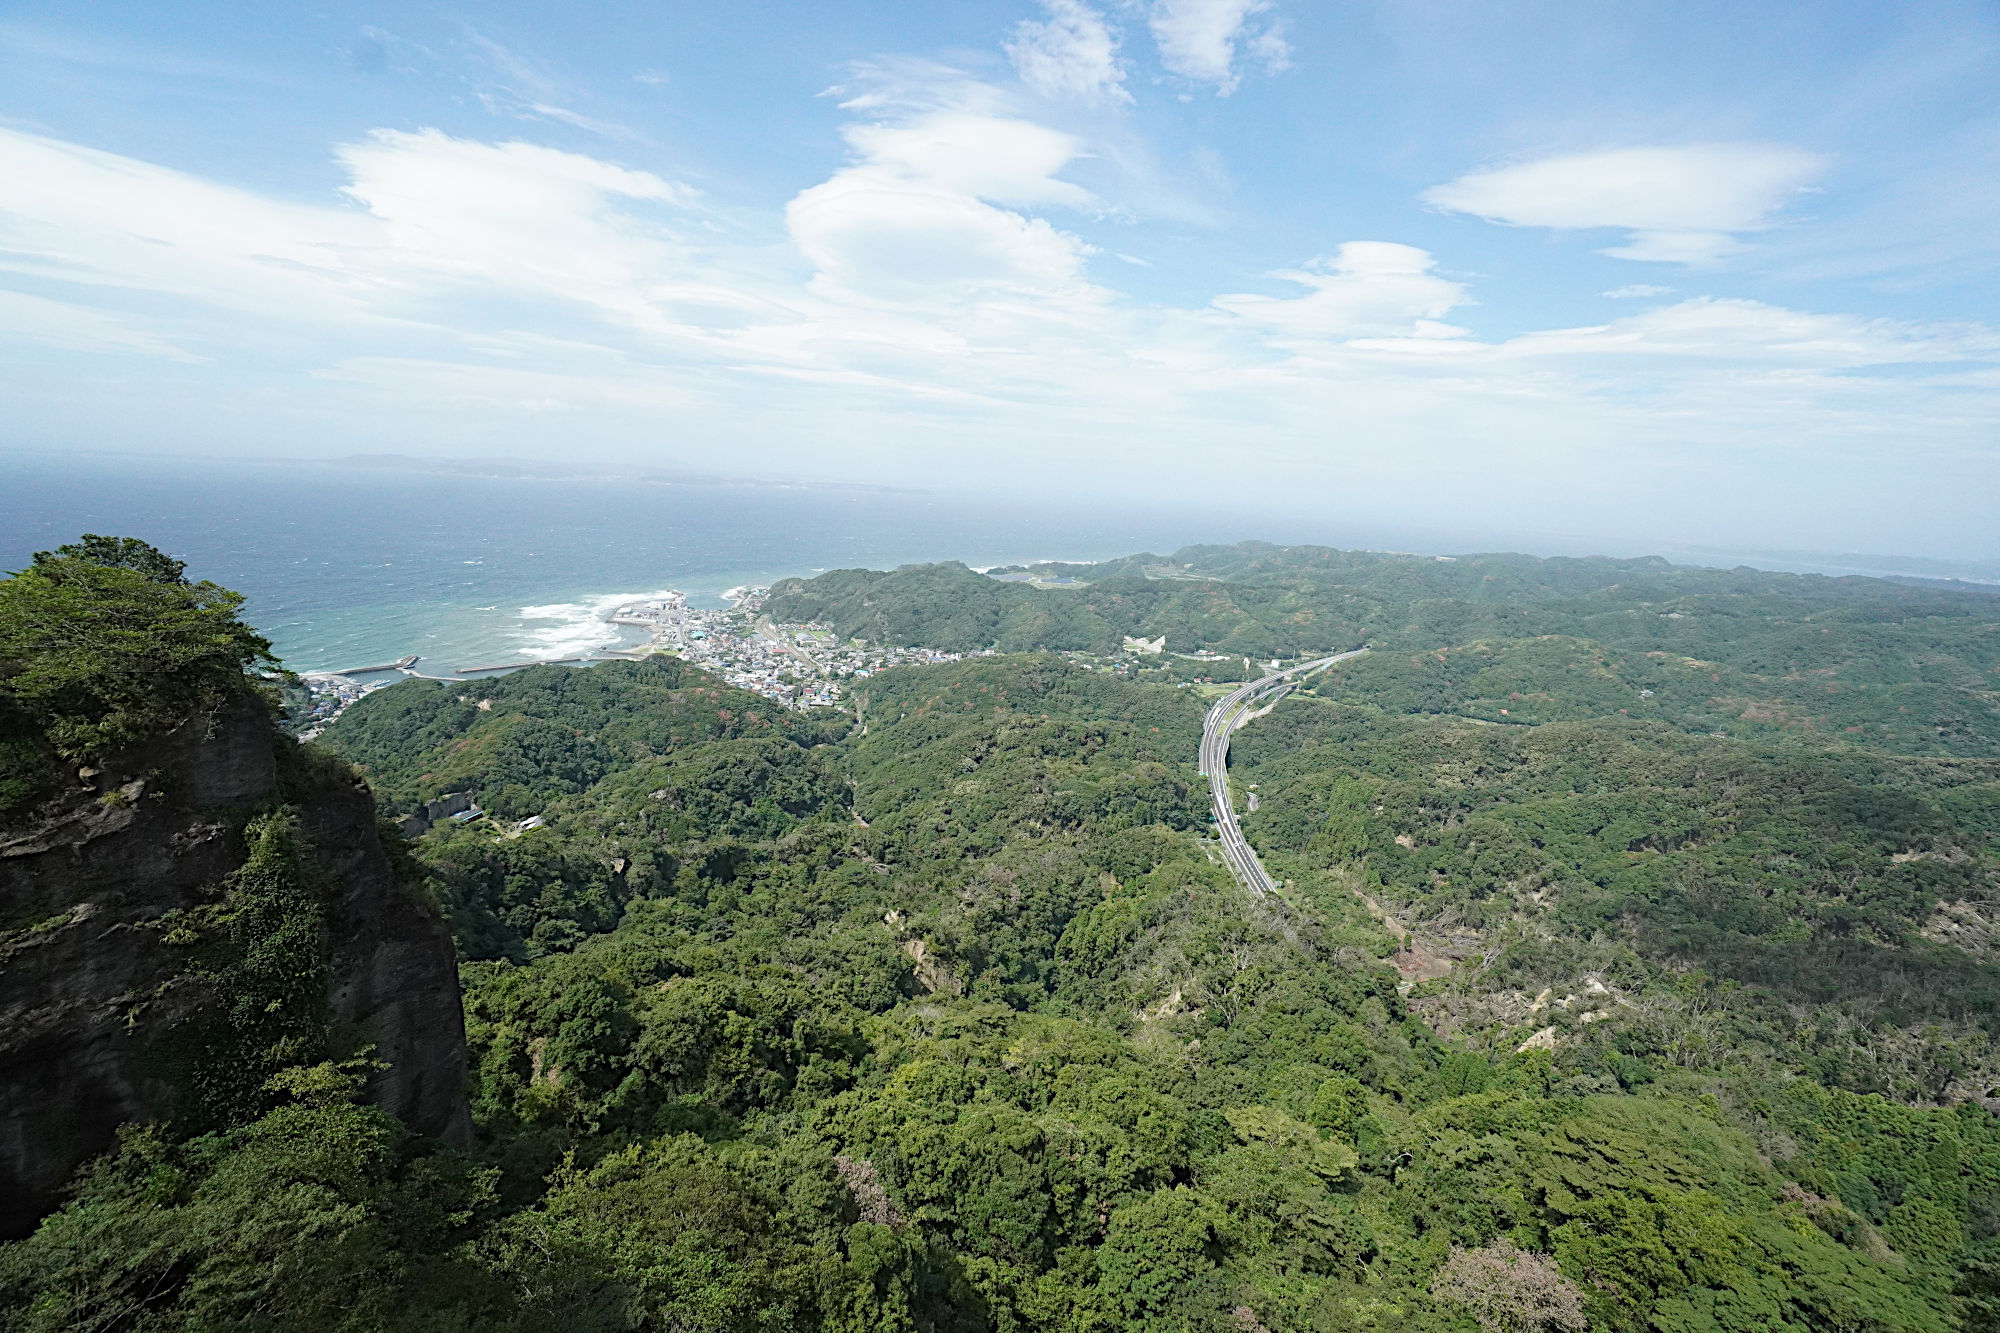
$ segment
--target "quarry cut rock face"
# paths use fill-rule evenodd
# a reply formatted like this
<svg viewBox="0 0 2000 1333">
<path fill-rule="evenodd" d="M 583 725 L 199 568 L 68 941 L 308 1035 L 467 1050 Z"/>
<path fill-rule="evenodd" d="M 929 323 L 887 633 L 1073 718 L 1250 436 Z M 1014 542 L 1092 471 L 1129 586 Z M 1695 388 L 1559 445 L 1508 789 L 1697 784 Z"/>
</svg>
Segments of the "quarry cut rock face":
<svg viewBox="0 0 2000 1333">
<path fill-rule="evenodd" d="M 195 978 L 159 923 L 168 912 L 210 902 L 243 859 L 241 813 L 280 800 L 280 738 L 260 700 L 241 696 L 145 748 L 82 770 L 70 796 L 0 828 L 0 1237 L 20 1237 L 60 1201 L 60 1188 L 75 1167 L 114 1146 L 120 1125 L 172 1117 L 177 1096 L 171 1072 L 148 1054 L 158 1036 L 199 1020 L 214 995 Z M 281 797 L 297 811 L 298 829 L 329 886 L 325 922 L 331 1024 L 345 1050 L 372 1046 L 378 1070 L 365 1096 L 419 1133 L 461 1141 L 469 1135 L 464 1028 L 452 941 L 444 922 L 397 884 L 377 831 L 375 805 L 365 786 L 337 773 L 293 781 Z"/>
</svg>

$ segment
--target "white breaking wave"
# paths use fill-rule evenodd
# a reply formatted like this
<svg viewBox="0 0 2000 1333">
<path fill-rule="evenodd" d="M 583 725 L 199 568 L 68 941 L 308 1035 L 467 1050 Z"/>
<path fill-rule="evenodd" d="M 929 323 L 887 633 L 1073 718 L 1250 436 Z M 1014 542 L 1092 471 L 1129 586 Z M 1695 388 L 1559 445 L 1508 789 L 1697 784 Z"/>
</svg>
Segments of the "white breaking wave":
<svg viewBox="0 0 2000 1333">
<path fill-rule="evenodd" d="M 595 596 L 581 601 L 522 607 L 518 615 L 522 623 L 514 638 L 527 658 L 545 661 L 582 656 L 598 649 L 624 641 L 623 628 L 608 621 L 608 615 L 625 603 L 668 597 L 673 589 L 650 592 L 633 592 Z"/>
</svg>

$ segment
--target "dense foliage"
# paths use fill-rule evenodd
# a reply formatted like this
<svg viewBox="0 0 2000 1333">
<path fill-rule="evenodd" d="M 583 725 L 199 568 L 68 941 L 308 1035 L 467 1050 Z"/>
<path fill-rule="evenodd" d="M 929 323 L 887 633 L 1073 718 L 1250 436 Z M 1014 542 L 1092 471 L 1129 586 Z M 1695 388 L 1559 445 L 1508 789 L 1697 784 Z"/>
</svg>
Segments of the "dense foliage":
<svg viewBox="0 0 2000 1333">
<path fill-rule="evenodd" d="M 245 670 L 270 661 L 269 643 L 238 619 L 241 596 L 209 582 L 188 583 L 179 562 L 138 541 L 89 536 L 79 543 L 36 554 L 32 566 L 0 581 L 0 811 L 40 790 L 48 752 L 75 761 L 148 739 L 210 706 L 226 693 L 246 688 Z"/>
<path fill-rule="evenodd" d="M 495 679 L 461 682 L 414 680 L 372 698 L 327 736 L 327 743 L 367 772 L 379 798 L 392 809 L 412 808 L 445 793 L 476 789 L 487 810 L 524 818 L 555 798 L 584 791 L 621 764 L 708 741 L 767 735 L 807 741 L 828 738 L 828 723 L 801 716 L 752 693 L 731 690 L 676 659 L 661 657 L 639 662 L 609 663 L 587 672 L 536 669 Z"/>
<path fill-rule="evenodd" d="M 410 681 L 362 700 L 326 736 L 400 809 L 458 790 L 508 817 L 432 828 L 409 863 L 451 913 L 462 953 L 479 1141 L 466 1156 L 415 1143 L 345 1096 L 353 1075 L 312 1052 L 260 1073 L 251 1116 L 190 1139 L 143 1129 L 78 1183 L 75 1202 L 0 1260 L 0 1327 L 1086 1330 L 1950 1330 L 2000 1322 L 2000 1121 L 1995 1120 L 1993 906 L 2000 865 L 2000 764 L 1972 740 L 1878 747 L 1866 733 L 1773 727 L 1714 737 L 1699 688 L 1659 666 L 1656 714 L 1631 706 L 1646 656 L 1599 634 L 1552 640 L 1512 635 L 1460 673 L 1453 639 L 1363 659 L 1240 733 L 1234 765 L 1247 828 L 1285 890 L 1252 900 L 1211 854 L 1195 692 L 1024 655 L 887 671 L 859 685 L 850 717 L 789 714 L 672 661 L 532 671 L 471 686 Z M 1743 610 L 1730 659 L 1766 684 L 1849 652 L 1803 592 L 1791 612 Z M 1880 641 L 1871 666 L 1985 653 L 1990 620 L 1926 611 Z M 1490 602 L 1627 616 L 1586 561 Z M 1213 572 L 1255 587 L 1277 557 L 1259 548 L 1212 555 Z M 919 614 L 897 638 L 945 643 L 972 602 L 960 598 L 933 634 Z M 1424 585 L 1437 564 L 1341 557 Z M 284 865 L 285 830 L 263 825 L 269 865 Z M 1758 636 L 1798 655 L 1759 665 Z"/>
<path fill-rule="evenodd" d="M 324 926 L 326 887 L 310 863 L 290 806 L 252 817 L 243 831 L 247 857 L 210 900 L 161 920 L 162 931 L 181 956 L 180 985 L 197 985 L 214 999 L 206 1016 L 197 1021 L 146 1023 L 134 1033 L 153 1045 L 151 1064 L 178 1089 L 176 1122 L 183 1128 L 212 1128 L 242 1121 L 264 1107 L 265 1081 L 290 1067 L 316 1062 L 329 1053 L 328 972 Z"/>
<path fill-rule="evenodd" d="M 1113 651 L 1126 637 L 1164 637 L 1169 653 L 1199 651 L 1294 659 L 1369 642 L 1385 652 L 1347 665 L 1343 677 L 1373 705 L 1397 711 L 1446 712 L 1527 723 L 1627 712 L 1747 737 L 1854 736 L 1877 748 L 1905 753 L 2000 756 L 2000 599 L 1878 580 L 1678 567 L 1660 560 L 1542 559 L 1513 555 L 1435 558 L 1246 543 L 1235 547 L 1189 547 L 1168 558 L 1139 556 L 1100 565 L 1047 567 L 1083 586 L 1047 588 L 998 581 L 954 564 L 911 566 L 887 573 L 849 569 L 775 585 L 766 609 L 777 619 L 824 621 L 844 633 L 882 642 L 969 649 Z"/>
</svg>

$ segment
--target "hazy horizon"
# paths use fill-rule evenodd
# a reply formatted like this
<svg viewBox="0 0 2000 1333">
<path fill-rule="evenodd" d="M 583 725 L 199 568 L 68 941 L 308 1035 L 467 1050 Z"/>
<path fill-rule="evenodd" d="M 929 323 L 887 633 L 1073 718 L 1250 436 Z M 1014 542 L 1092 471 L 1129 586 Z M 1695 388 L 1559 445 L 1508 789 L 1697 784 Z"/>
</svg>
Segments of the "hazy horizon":
<svg viewBox="0 0 2000 1333">
<path fill-rule="evenodd" d="M 199 510 L 210 532 L 228 531 L 232 550 L 251 555 L 276 515 L 288 530 L 299 526 L 298 510 L 336 500 L 366 510 L 373 496 L 414 482 L 448 490 L 455 482 L 569 488 L 640 486 L 630 498 L 642 512 L 646 486 L 690 497 L 706 492 L 854 501 L 870 497 L 980 517 L 989 527 L 928 530 L 899 554 L 877 554 L 875 568 L 910 561 L 956 560 L 981 568 L 1038 561 L 1087 563 L 1150 551 L 1164 556 L 1184 546 L 1255 541 L 1425 555 L 1521 554 L 1538 557 L 1664 558 L 1677 564 L 1727 568 L 1742 565 L 1779 572 L 1957 580 L 2000 587 L 2000 552 L 1938 557 L 1910 552 L 1790 548 L 1749 542 L 1717 545 L 1651 539 L 1642 533 L 1541 530 L 1494 521 L 1481 528 L 1373 520 L 1281 503 L 1265 507 L 1201 504 L 1195 496 L 1167 505 L 1089 497 L 1037 497 L 988 488 L 872 486 L 810 478 L 764 478 L 604 462 L 576 463 L 534 458 L 353 455 L 311 460 L 94 452 L 0 451 L 19 466 L 16 489 L 0 498 L 0 568 L 21 565 L 35 549 L 71 539 L 94 526 L 162 542 L 174 554 L 200 563 L 212 553 L 187 543 L 181 524 Z M 634 530 L 635 516 L 625 513 L 576 530 L 612 546 Z M 206 490 L 208 478 L 222 476 L 264 492 L 253 502 Z M 1041 534 L 1009 545 L 1009 524 Z M 794 565 L 764 570 L 790 575 L 831 566 Z M 839 530 L 841 519 L 830 507 L 824 517 L 829 531 Z M 503 541 L 510 533 L 487 524 L 486 539 Z"/>
</svg>

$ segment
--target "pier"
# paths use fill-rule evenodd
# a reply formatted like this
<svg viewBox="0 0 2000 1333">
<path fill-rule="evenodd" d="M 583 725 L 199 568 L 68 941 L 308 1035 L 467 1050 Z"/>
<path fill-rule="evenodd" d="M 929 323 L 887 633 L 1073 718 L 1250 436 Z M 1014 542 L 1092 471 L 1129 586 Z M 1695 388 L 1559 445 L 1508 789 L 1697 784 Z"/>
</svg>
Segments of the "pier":
<svg viewBox="0 0 2000 1333">
<path fill-rule="evenodd" d="M 419 660 L 419 655 L 410 655 L 392 663 L 341 670 L 327 674 L 342 676 L 353 676 L 397 670 L 406 670 Z"/>
<path fill-rule="evenodd" d="M 576 664 L 586 660 L 580 657 L 561 658 L 460 668 L 454 674 L 463 675 L 494 671 L 508 671 L 543 665 L 557 665 Z"/>
</svg>

